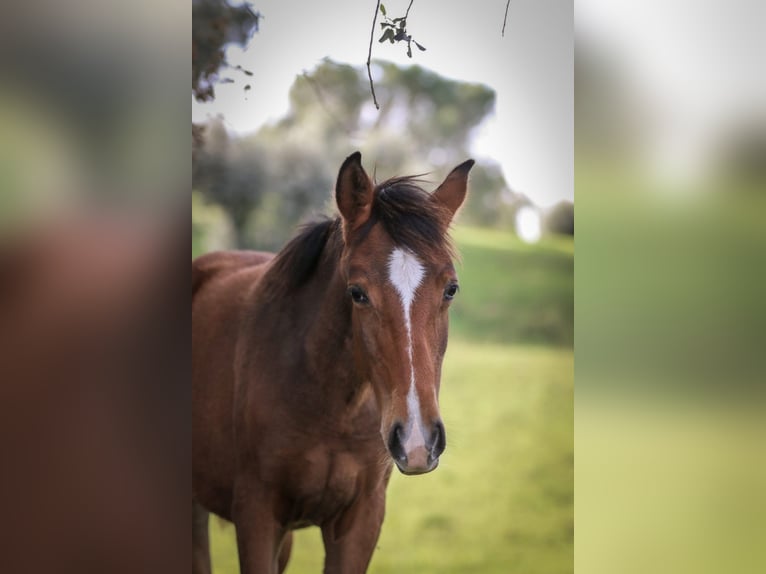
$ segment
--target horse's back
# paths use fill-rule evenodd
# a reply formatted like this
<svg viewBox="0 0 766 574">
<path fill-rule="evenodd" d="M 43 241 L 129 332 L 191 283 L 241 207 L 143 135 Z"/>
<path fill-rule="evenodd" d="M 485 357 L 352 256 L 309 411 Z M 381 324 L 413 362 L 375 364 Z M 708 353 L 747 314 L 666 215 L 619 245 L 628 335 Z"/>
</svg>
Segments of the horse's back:
<svg viewBox="0 0 766 574">
<path fill-rule="evenodd" d="M 253 251 L 220 251 L 206 254 L 199 257 L 192 262 L 192 298 L 203 285 L 211 280 L 219 280 L 229 274 L 250 270 L 267 262 L 274 256 L 270 253 Z"/>
<path fill-rule="evenodd" d="M 211 252 L 192 261 L 192 404 L 193 486 L 195 498 L 209 509 L 228 518 L 235 459 L 232 415 L 233 411 L 235 351 L 242 321 L 252 292 L 273 254 L 260 252 Z"/>
</svg>

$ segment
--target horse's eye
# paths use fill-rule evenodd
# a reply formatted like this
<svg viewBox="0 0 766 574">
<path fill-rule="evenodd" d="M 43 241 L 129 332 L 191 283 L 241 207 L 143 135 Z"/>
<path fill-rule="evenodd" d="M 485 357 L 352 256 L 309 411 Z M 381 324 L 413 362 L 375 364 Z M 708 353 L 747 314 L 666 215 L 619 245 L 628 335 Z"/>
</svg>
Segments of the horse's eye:
<svg viewBox="0 0 766 574">
<path fill-rule="evenodd" d="M 353 285 L 348 288 L 348 291 L 354 303 L 361 305 L 367 304 L 369 303 L 369 299 L 366 293 L 359 286 Z"/>
<path fill-rule="evenodd" d="M 451 283 L 445 288 L 444 295 L 444 299 L 448 301 L 452 300 L 455 297 L 459 290 L 459 287 L 457 283 Z"/>
</svg>

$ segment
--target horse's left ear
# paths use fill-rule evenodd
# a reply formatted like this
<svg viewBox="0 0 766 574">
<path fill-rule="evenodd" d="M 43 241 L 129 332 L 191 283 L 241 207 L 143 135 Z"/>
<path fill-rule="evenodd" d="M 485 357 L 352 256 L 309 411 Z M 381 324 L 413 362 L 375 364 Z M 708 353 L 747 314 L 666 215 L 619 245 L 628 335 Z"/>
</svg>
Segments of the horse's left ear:
<svg viewBox="0 0 766 574">
<path fill-rule="evenodd" d="M 468 174 L 475 163 L 475 160 L 469 159 L 452 170 L 445 180 L 433 193 L 432 197 L 444 205 L 449 211 L 453 217 L 464 201 L 467 193 L 467 184 Z"/>
<path fill-rule="evenodd" d="M 337 205 L 343 219 L 343 228 L 346 235 L 366 222 L 370 215 L 371 211 L 374 193 L 374 187 L 372 182 L 361 165 L 361 152 L 356 152 L 345 159 L 339 171 L 335 192 Z"/>
</svg>

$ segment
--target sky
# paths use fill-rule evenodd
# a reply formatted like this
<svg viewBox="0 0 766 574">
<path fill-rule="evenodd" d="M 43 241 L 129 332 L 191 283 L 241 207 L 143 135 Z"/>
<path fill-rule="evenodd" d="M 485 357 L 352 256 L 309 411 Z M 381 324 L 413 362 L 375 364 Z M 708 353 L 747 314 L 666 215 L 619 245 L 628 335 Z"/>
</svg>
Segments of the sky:
<svg viewBox="0 0 766 574">
<path fill-rule="evenodd" d="M 427 51 L 414 50 L 412 60 L 406 57 L 404 46 L 378 43 L 379 24 L 373 44 L 373 57 L 405 65 L 418 64 L 451 79 L 485 84 L 496 91 L 496 109 L 478 130 L 471 150 L 476 160 L 491 159 L 499 163 L 511 189 L 526 194 L 535 204 L 546 208 L 562 200 L 573 201 L 573 2 L 564 0 L 511 0 L 504 38 L 501 34 L 506 4 L 505 0 L 474 2 L 447 0 L 415 0 L 410 9 L 408 31 Z M 296 76 L 315 69 L 325 57 L 356 66 L 366 65 L 375 2 L 371 0 L 328 0 L 321 2 L 299 2 L 295 0 L 252 0 L 253 7 L 264 15 L 260 28 L 245 51 L 232 47 L 227 57 L 232 65 L 239 64 L 254 73 L 248 95 L 243 92 L 243 82 L 216 86 L 216 100 L 208 104 L 192 103 L 192 119 L 197 122 L 222 113 L 230 130 L 244 135 L 284 116 L 288 109 L 288 91 Z M 410 0 L 384 0 L 389 17 L 404 16 Z"/>
</svg>

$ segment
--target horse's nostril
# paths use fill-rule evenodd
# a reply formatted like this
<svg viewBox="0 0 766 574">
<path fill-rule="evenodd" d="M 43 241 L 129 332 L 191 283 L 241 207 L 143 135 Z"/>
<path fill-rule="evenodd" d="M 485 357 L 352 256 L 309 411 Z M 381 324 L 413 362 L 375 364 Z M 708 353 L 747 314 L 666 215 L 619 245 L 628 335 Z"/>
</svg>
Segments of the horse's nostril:
<svg viewBox="0 0 766 574">
<path fill-rule="evenodd" d="M 396 421 L 393 425 L 390 431 L 387 445 L 392 457 L 399 461 L 406 461 L 406 454 L 404 450 L 403 442 L 404 428 L 402 424 Z"/>
<path fill-rule="evenodd" d="M 431 439 L 431 456 L 435 459 L 439 457 L 444 451 L 446 447 L 446 435 L 443 423 L 440 420 L 435 423 Z"/>
</svg>

